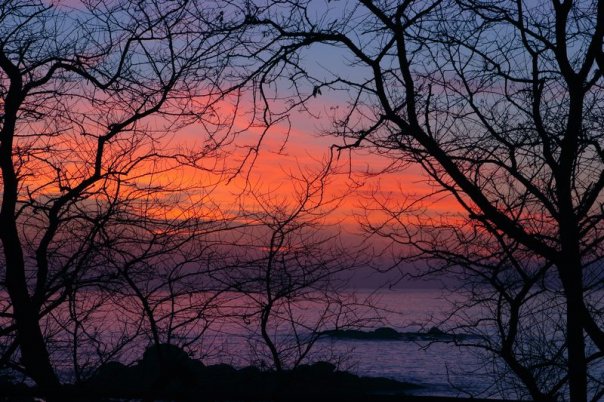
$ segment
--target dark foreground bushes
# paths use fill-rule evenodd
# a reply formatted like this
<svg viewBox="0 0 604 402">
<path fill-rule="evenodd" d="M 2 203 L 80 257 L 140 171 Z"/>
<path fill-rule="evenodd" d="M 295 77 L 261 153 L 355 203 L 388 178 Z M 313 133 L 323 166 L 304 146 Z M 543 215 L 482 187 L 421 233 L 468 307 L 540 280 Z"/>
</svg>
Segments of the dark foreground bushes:
<svg viewBox="0 0 604 402">
<path fill-rule="evenodd" d="M 64 386 L 63 400 L 127 400 L 131 399 L 146 400 L 299 400 L 356 400 L 375 395 L 402 395 L 418 386 L 384 378 L 362 377 L 346 372 L 338 371 L 332 363 L 320 362 L 309 365 L 303 365 L 291 370 L 281 372 L 262 370 L 253 366 L 237 369 L 229 365 L 223 364 L 205 366 L 201 361 L 190 358 L 188 354 L 174 345 L 162 345 L 158 348 L 154 346 L 148 348 L 140 361 L 130 367 L 118 362 L 110 362 L 100 367 L 96 374 L 82 384 Z M 3 395 L 25 398 L 35 395 L 35 390 L 5 382 Z"/>
</svg>

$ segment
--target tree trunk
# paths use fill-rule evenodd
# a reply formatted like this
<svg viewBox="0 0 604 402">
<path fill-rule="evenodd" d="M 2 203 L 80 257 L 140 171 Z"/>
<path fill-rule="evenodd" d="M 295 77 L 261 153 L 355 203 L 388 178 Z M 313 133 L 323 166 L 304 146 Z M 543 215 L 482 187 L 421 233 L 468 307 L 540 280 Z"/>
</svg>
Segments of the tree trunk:
<svg viewBox="0 0 604 402">
<path fill-rule="evenodd" d="M 52 367 L 42 332 L 38 321 L 39 310 L 29 295 L 25 274 L 23 254 L 16 227 L 16 222 L 3 214 L 0 214 L 0 231 L 6 263 L 6 285 L 13 307 L 14 318 L 17 328 L 22 362 L 31 378 L 42 388 L 45 393 L 54 393 L 60 384 Z"/>
<path fill-rule="evenodd" d="M 18 112 L 23 96 L 20 72 L 0 52 L 0 64 L 4 70 L 8 72 L 11 79 L 11 85 L 5 98 L 3 127 L 0 133 L 0 170 L 2 174 L 2 204 L 0 212 L 0 239 L 2 243 L 6 267 L 6 275 L 5 282 L 12 304 L 22 362 L 27 372 L 45 394 L 50 396 L 55 395 L 59 386 L 59 381 L 52 367 L 42 332 L 39 323 L 39 306 L 35 304 L 29 294 L 27 280 L 25 273 L 25 263 L 16 220 L 16 208 L 18 197 L 18 181 L 13 160 L 13 143 Z"/>
<path fill-rule="evenodd" d="M 587 363 L 585 353 L 585 340 L 582 316 L 583 298 L 583 277 L 580 256 L 578 251 L 577 236 L 574 240 L 567 234 L 561 234 L 562 252 L 558 268 L 566 299 L 566 325 L 568 352 L 568 374 L 570 398 L 570 402 L 587 402 Z"/>
<path fill-rule="evenodd" d="M 268 332 L 268 323 L 271 312 L 273 307 L 272 302 L 268 302 L 268 304 L 262 308 L 260 327 L 261 325 L 261 334 L 264 341 L 270 351 L 276 371 L 280 373 L 283 371 L 283 367 L 281 359 L 278 351 Z"/>
</svg>

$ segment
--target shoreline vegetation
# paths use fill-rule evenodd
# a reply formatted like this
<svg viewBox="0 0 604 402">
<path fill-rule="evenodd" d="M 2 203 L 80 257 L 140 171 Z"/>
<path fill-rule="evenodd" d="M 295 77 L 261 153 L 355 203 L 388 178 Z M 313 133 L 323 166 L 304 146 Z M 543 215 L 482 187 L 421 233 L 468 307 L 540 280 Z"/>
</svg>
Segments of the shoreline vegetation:
<svg viewBox="0 0 604 402">
<path fill-rule="evenodd" d="M 421 385 L 380 377 L 368 377 L 337 370 L 335 365 L 322 361 L 279 372 L 251 366 L 238 369 L 226 364 L 205 365 L 199 360 L 193 359 L 182 349 L 174 345 L 149 346 L 136 364 L 128 366 L 118 362 L 107 362 L 89 380 L 77 385 L 64 385 L 59 396 L 64 401 L 127 401 L 131 400 L 152 401 L 191 401 L 195 400 L 218 401 L 315 401 L 319 400 L 336 401 L 464 401 L 470 398 L 415 396 L 408 393 L 425 388 Z M 39 391 L 24 384 L 15 384 L 5 376 L 0 378 L 0 401 L 39 401 Z M 475 402 L 482 399 L 471 399 Z"/>
<path fill-rule="evenodd" d="M 414 384 L 378 377 L 365 377 L 337 370 L 335 365 L 322 361 L 279 372 L 274 370 L 263 370 L 255 366 L 250 366 L 239 369 L 227 364 L 204 365 L 201 361 L 190 357 L 185 351 L 174 345 L 149 346 L 139 361 L 130 366 L 114 361 L 103 364 L 93 376 L 81 384 L 63 386 L 65 400 L 94 400 L 101 401 L 118 400 L 199 400 L 201 396 L 205 400 L 306 400 L 346 400 L 383 395 L 402 396 L 409 392 L 423 387 Z M 24 401 L 32 401 L 26 397 L 35 396 L 35 390 L 22 384 L 15 384 L 5 380 L 0 385 L 0 395 L 22 396 Z"/>
<path fill-rule="evenodd" d="M 428 341 L 451 342 L 469 339 L 474 339 L 479 338 L 475 335 L 467 334 L 448 333 L 436 327 L 432 327 L 428 331 L 422 332 L 401 332 L 389 327 L 381 327 L 371 331 L 351 329 L 338 329 L 323 331 L 321 335 L 327 337 L 341 340 L 398 341 Z"/>
</svg>

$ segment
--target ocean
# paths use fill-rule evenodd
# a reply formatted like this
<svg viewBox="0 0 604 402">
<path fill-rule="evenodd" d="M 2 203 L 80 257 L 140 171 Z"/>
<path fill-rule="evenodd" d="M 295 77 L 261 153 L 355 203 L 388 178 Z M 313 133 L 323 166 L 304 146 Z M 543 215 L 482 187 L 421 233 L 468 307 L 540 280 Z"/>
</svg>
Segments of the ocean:
<svg viewBox="0 0 604 402">
<path fill-rule="evenodd" d="M 339 339 L 323 337 L 314 345 L 308 361 L 325 360 L 336 362 L 339 369 L 347 370 L 359 375 L 381 377 L 412 383 L 421 386 L 410 393 L 417 395 L 502 397 L 502 392 L 494 388 L 493 376 L 484 370 L 485 361 L 473 348 L 457 346 L 451 342 Z M 447 331 L 446 319 L 451 308 L 450 301 L 456 295 L 439 289 L 397 289 L 374 291 L 355 291 L 356 297 L 361 300 L 370 297 L 377 310 L 364 312 L 366 320 L 360 319 L 365 331 L 388 326 L 401 332 L 425 332 L 434 326 Z M 220 325 L 220 330 L 208 330 L 205 335 L 207 343 L 205 349 L 219 352 L 207 354 L 202 360 L 207 364 L 226 363 L 241 367 L 251 364 L 261 365 L 268 364 L 258 356 L 262 354 L 259 334 L 255 334 L 257 344 L 251 337 L 246 325 L 231 325 Z M 290 335 L 285 328 L 281 328 L 281 339 L 286 340 Z M 311 308 L 306 311 L 308 317 L 318 314 Z"/>
<path fill-rule="evenodd" d="M 451 342 L 407 341 L 372 341 L 338 340 L 339 348 L 350 350 L 350 361 L 354 363 L 350 370 L 360 375 L 385 377 L 423 386 L 412 393 L 419 395 L 466 396 L 490 393 L 491 376 L 479 372 L 483 366 L 483 362 L 471 349 L 457 346 Z M 386 325 L 402 332 L 426 331 L 435 326 L 446 330 L 447 326 L 443 322 L 451 308 L 449 301 L 452 295 L 439 289 L 401 289 L 403 290 L 380 291 L 377 295 L 378 302 L 388 313 L 384 315 Z"/>
<path fill-rule="evenodd" d="M 494 377 L 497 367 L 495 362 L 478 353 L 476 348 L 458 346 L 451 342 L 349 339 L 337 339 L 324 336 L 318 339 L 301 362 L 331 361 L 341 370 L 346 370 L 362 376 L 384 377 L 420 385 L 410 393 L 418 395 L 469 396 L 515 399 L 519 396 L 499 378 Z M 311 299 L 316 296 L 315 302 L 298 304 L 291 310 L 280 309 L 267 330 L 285 360 L 292 363 L 301 352 L 300 346 L 314 330 L 332 330 L 334 322 L 351 323 L 367 332 L 382 327 L 389 327 L 401 332 L 425 332 L 434 327 L 446 332 L 456 325 L 455 319 L 447 318 L 451 308 L 451 301 L 459 300 L 461 296 L 441 289 L 385 289 L 377 291 L 358 290 L 343 296 L 346 301 L 356 300 L 359 305 L 336 305 L 326 314 L 321 308 L 322 300 L 330 295 L 306 295 Z M 150 299 L 162 341 L 180 345 L 193 357 L 208 365 L 225 363 L 240 368 L 251 365 L 271 368 L 271 355 L 263 341 L 258 325 L 259 317 L 253 303 L 253 297 L 231 293 L 214 297 L 210 295 L 188 296 L 175 301 L 160 293 Z M 53 313 L 49 328 L 56 328 L 56 333 L 50 346 L 55 365 L 61 377 L 68 381 L 75 380 L 73 361 L 78 359 L 81 379 L 93 373 L 102 361 L 115 360 L 128 364 L 140 359 L 145 348 L 151 344 L 150 330 L 140 304 L 133 295 L 122 295 L 109 300 L 89 294 L 83 295 L 79 304 L 89 320 L 75 333 L 59 328 L 57 322 L 69 323 L 69 312 L 59 308 Z M 77 354 L 73 349 L 74 339 L 78 340 Z M 353 314 L 354 321 L 346 314 Z"/>
</svg>

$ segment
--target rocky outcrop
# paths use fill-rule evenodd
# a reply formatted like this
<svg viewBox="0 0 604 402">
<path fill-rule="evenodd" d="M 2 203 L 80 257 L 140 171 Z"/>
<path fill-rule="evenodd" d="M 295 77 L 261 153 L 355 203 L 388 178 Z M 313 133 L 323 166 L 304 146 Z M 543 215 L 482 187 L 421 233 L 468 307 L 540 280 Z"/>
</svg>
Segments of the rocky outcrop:
<svg viewBox="0 0 604 402">
<path fill-rule="evenodd" d="M 332 398 L 338 399 L 363 395 L 402 395 L 418 386 L 385 378 L 362 377 L 346 372 L 338 371 L 332 363 L 320 362 L 308 365 L 302 365 L 292 370 L 280 372 L 260 369 L 252 366 L 238 369 L 226 364 L 205 366 L 201 361 L 190 358 L 183 350 L 171 345 L 162 345 L 158 353 L 157 347 L 151 347 L 146 350 L 141 360 L 132 366 L 126 366 L 117 362 L 111 362 L 100 367 L 96 374 L 85 384 L 85 388 L 96 394 L 127 398 L 140 397 L 153 393 L 153 398 L 165 397 L 165 399 L 194 397 L 208 399 L 273 399 L 277 397 L 291 400 L 303 397 L 309 400 Z"/>
<path fill-rule="evenodd" d="M 356 330 L 352 329 L 338 330 L 329 330 L 322 332 L 322 336 L 338 339 L 347 339 L 383 341 L 389 340 L 400 341 L 433 341 L 452 342 L 458 340 L 465 340 L 478 337 L 473 335 L 448 333 L 443 331 L 437 327 L 433 327 L 425 332 L 401 332 L 389 327 L 383 327 L 370 331 Z"/>
</svg>

